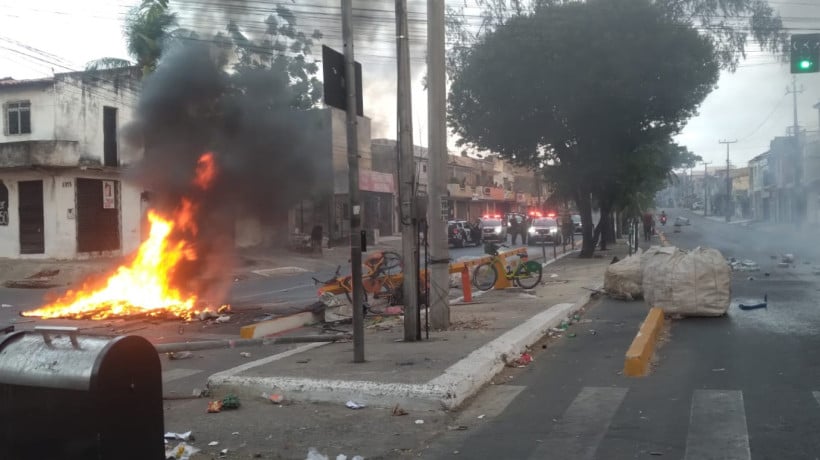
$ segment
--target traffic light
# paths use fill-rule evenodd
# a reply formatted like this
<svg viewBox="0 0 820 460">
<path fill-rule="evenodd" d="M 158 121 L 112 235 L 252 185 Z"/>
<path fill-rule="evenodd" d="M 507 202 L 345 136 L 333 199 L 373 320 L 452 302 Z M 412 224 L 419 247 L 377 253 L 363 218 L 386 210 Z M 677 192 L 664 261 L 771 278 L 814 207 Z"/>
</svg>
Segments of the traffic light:
<svg viewBox="0 0 820 460">
<path fill-rule="evenodd" d="M 792 35 L 791 40 L 791 73 L 795 74 L 804 73 L 815 73 L 820 72 L 820 34 L 801 34 L 799 35 Z"/>
</svg>

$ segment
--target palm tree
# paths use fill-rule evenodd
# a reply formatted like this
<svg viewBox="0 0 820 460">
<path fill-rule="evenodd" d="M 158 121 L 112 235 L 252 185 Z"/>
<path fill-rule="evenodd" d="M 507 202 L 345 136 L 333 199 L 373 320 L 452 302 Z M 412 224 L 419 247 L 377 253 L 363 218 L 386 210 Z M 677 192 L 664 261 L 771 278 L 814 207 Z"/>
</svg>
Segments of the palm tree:
<svg viewBox="0 0 820 460">
<path fill-rule="evenodd" d="M 124 59 L 107 57 L 92 61 L 87 64 L 86 70 L 92 70 L 139 66 L 144 77 L 155 70 L 167 43 L 178 31 L 176 28 L 177 22 L 176 14 L 169 11 L 169 0 L 144 0 L 141 4 L 130 10 L 126 18 L 125 33 L 128 53 L 136 62 Z"/>
</svg>

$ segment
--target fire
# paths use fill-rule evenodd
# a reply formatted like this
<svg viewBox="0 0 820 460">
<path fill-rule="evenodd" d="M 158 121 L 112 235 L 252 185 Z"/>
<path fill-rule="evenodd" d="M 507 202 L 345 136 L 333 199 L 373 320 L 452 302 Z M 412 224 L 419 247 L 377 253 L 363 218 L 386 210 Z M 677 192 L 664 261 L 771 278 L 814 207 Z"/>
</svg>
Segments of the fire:
<svg viewBox="0 0 820 460">
<path fill-rule="evenodd" d="M 176 268 L 184 261 L 197 260 L 196 248 L 188 239 L 197 235 L 195 219 L 198 207 L 190 199 L 183 199 L 171 217 L 165 217 L 153 210 L 149 211 L 148 217 L 151 225 L 149 237 L 143 242 L 128 264 L 121 266 L 96 289 L 86 286 L 76 291 L 70 291 L 54 302 L 41 308 L 23 313 L 24 316 L 33 316 L 45 318 L 80 318 L 101 319 L 139 314 L 155 316 L 167 313 L 186 319 L 198 313 L 195 309 L 198 299 L 197 295 L 174 286 L 173 278 Z M 210 186 L 215 178 L 216 172 L 213 155 L 207 152 L 199 159 L 193 184 L 203 189 Z"/>
</svg>

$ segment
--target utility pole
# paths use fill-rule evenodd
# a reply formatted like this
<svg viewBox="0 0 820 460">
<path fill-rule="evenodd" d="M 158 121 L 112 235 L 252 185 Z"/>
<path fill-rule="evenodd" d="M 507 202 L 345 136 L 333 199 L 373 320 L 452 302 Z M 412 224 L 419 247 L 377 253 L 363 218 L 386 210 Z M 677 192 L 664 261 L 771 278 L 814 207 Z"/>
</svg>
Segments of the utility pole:
<svg viewBox="0 0 820 460">
<path fill-rule="evenodd" d="M 354 362 L 359 363 L 364 361 L 363 292 L 361 267 L 362 263 L 361 230 L 361 210 L 359 193 L 358 131 L 356 81 L 353 40 L 352 19 L 352 0 L 341 0 L 343 41 L 344 45 L 346 105 L 347 149 L 349 173 L 350 236 L 351 254 L 352 300 L 354 357 Z"/>
<path fill-rule="evenodd" d="M 795 75 L 793 75 L 791 88 L 786 88 L 786 94 L 793 94 L 793 135 L 797 141 L 799 138 L 798 107 L 797 100 L 797 95 L 805 90 L 802 84 L 799 90 L 797 87 L 797 79 Z"/>
<path fill-rule="evenodd" d="M 792 163 L 794 181 L 795 185 L 799 185 L 802 173 L 801 166 L 803 161 L 800 161 L 802 148 L 798 117 L 798 109 L 797 94 L 804 92 L 804 87 L 797 88 L 797 80 L 796 75 L 793 75 L 791 88 L 787 88 L 787 94 L 791 93 L 793 96 L 793 125 L 794 151 L 794 160 Z M 799 217 L 798 207 L 795 201 L 797 197 L 793 195 L 791 200 L 791 211 L 792 221 L 799 222 Z M 796 190 L 792 189 L 792 193 L 794 194 Z"/>
<path fill-rule="evenodd" d="M 708 195 L 707 178 L 708 172 L 706 167 L 712 163 L 710 162 L 701 162 L 704 166 L 704 176 L 703 180 L 704 192 L 704 216 L 708 215 Z"/>
<path fill-rule="evenodd" d="M 731 218 L 731 214 L 732 206 L 733 201 L 731 195 L 731 185 L 732 183 L 730 175 L 730 145 L 739 141 L 735 140 L 722 140 L 718 143 L 726 145 L 726 193 L 725 214 L 726 222 L 729 222 Z"/>
<path fill-rule="evenodd" d="M 420 324 L 418 320 L 418 283 L 417 248 L 418 232 L 416 209 L 416 182 L 412 128 L 412 115 L 408 25 L 407 16 L 407 0 L 395 0 L 398 79 L 397 84 L 397 95 L 398 145 L 399 151 L 400 222 L 402 234 L 404 326 L 404 340 L 409 342 L 420 339 Z"/>
<path fill-rule="evenodd" d="M 450 324 L 449 289 L 449 252 L 446 233 L 447 222 L 446 179 L 448 153 L 447 149 L 446 114 L 445 30 L 444 0 L 427 0 L 428 72 L 428 145 L 430 161 L 430 177 L 429 210 L 431 258 L 430 295 L 428 311 L 434 329 L 448 329 Z"/>
</svg>

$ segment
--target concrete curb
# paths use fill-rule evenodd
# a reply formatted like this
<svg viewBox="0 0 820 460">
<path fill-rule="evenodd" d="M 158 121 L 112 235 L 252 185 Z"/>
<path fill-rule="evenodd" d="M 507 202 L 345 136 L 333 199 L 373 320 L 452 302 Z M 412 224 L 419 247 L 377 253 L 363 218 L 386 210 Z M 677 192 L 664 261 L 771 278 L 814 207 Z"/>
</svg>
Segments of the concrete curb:
<svg viewBox="0 0 820 460">
<path fill-rule="evenodd" d="M 538 341 L 552 328 L 588 304 L 593 292 L 583 294 L 575 303 L 557 304 L 538 314 L 473 352 L 447 369 L 439 376 L 424 384 L 384 383 L 380 382 L 300 378 L 296 377 L 254 377 L 236 375 L 241 372 L 280 359 L 277 355 L 253 362 L 212 375 L 208 380 L 208 387 L 214 392 L 219 394 L 230 392 L 247 397 L 257 397 L 264 392 L 280 391 L 289 399 L 322 402 L 343 403 L 350 400 L 373 406 L 389 408 L 397 404 L 412 410 L 448 410 L 456 408 L 477 392 L 505 366 L 505 358 L 514 359 L 527 347 Z M 288 355 L 295 354 L 291 349 Z"/>
<path fill-rule="evenodd" d="M 662 309 L 653 306 L 650 310 L 645 320 L 640 327 L 636 336 L 625 355 L 624 375 L 632 377 L 638 377 L 647 375 L 654 349 L 664 323 L 664 314 Z"/>
</svg>

